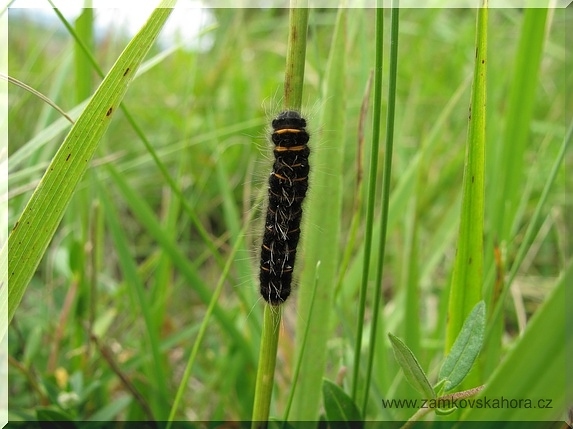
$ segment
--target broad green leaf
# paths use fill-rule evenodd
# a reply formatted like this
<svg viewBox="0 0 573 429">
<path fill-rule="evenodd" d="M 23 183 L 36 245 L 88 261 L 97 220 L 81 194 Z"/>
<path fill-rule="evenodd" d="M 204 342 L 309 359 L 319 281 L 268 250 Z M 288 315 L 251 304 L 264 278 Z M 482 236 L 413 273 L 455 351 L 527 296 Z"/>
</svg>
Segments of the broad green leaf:
<svg viewBox="0 0 573 429">
<path fill-rule="evenodd" d="M 323 382 L 322 387 L 324 403 L 324 407 L 328 422 L 336 422 L 335 428 L 357 428 L 362 427 L 362 424 L 357 425 L 357 422 L 361 422 L 362 420 L 358 407 L 356 405 L 348 395 L 337 385 L 326 379 Z M 347 423 L 346 426 L 343 422 Z"/>
<path fill-rule="evenodd" d="M 440 370 L 439 375 L 439 380 L 445 380 L 444 389 L 446 391 L 453 389 L 461 383 L 470 370 L 481 349 L 483 343 L 485 327 L 485 305 L 484 301 L 480 301 L 474 308 L 465 321 L 460 333 L 453 345 Z"/>
<path fill-rule="evenodd" d="M 397 337 L 389 333 L 388 335 L 392 345 L 396 359 L 404 372 L 407 381 L 425 398 L 435 398 L 435 393 L 425 373 L 421 367 L 418 361 L 410 349 Z"/>
<path fill-rule="evenodd" d="M 8 320 L 11 321 L 28 284 L 40 262 L 48 245 L 52 238 L 74 193 L 76 187 L 83 176 L 97 147 L 137 70 L 170 14 L 173 1 L 166 0 L 152 14 L 149 20 L 127 46 L 103 81 L 67 136 L 57 152 L 11 233 L 8 242 L 1 250 L 0 261 L 8 261 L 8 269 L 4 266 L 0 268 L 3 277 L 0 285 L 10 283 L 8 294 L 9 313 Z M 6 259 L 9 246 L 10 251 Z"/>
</svg>

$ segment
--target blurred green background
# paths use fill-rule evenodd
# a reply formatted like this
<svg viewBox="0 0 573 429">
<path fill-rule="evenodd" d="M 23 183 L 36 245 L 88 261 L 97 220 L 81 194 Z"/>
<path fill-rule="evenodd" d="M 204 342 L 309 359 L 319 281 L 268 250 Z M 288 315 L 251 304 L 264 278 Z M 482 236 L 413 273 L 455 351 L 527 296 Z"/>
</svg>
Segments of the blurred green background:
<svg viewBox="0 0 573 429">
<path fill-rule="evenodd" d="M 267 137 L 271 118 L 281 110 L 288 21 L 288 10 L 256 9 L 210 9 L 210 24 L 192 49 L 175 39 L 157 44 L 148 57 L 158 61 L 134 80 L 123 102 L 175 181 L 189 206 L 184 208 L 123 114 L 118 110 L 9 328 L 10 419 L 33 419 L 47 410 L 62 418 L 99 420 L 165 418 L 208 302 L 197 290 L 214 290 L 237 234 L 245 234 L 246 242 L 234 258 L 219 304 L 226 321 L 214 316 L 177 416 L 183 420 L 248 420 L 251 414 L 262 313 L 258 292 L 257 255 L 262 229 L 260 210 L 272 158 Z M 431 377 L 437 373 L 442 358 L 447 294 L 455 250 L 475 39 L 475 9 L 409 9 L 401 11 L 396 124 L 390 221 L 383 282 L 385 327 L 397 336 L 403 335 L 407 325 L 419 327 L 419 343 L 410 345 Z M 500 250 L 507 273 L 564 138 L 573 110 L 571 37 L 572 9 L 549 11 L 533 111 L 521 168 L 508 171 L 497 159 L 506 127 L 508 96 L 516 75 L 531 71 L 515 68 L 524 10 L 493 9 L 489 15 L 487 119 L 485 257 L 486 288 L 495 287 L 494 245 Z M 371 10 L 351 9 L 348 16 L 346 82 L 334 100 L 321 98 L 336 9 L 310 10 L 303 104 L 312 137 L 312 167 L 318 169 L 330 161 L 320 157 L 320 147 L 332 143 L 321 138 L 321 124 L 315 121 L 324 105 L 342 100 L 346 107 L 346 131 L 344 135 L 344 204 L 340 255 L 350 246 L 350 263 L 337 290 L 325 377 L 348 386 L 344 368 L 351 367 L 360 269 L 358 263 L 364 234 L 362 222 L 355 240 L 347 241 L 357 195 L 364 191 L 357 183 L 373 154 L 358 144 L 360 109 L 374 61 L 374 22 Z M 67 112 L 89 97 L 101 81 L 59 21 L 48 23 L 34 19 L 31 11 L 9 11 L 9 75 L 45 94 Z M 540 307 L 571 260 L 571 200 L 573 158 L 569 150 L 543 211 L 543 217 L 506 300 L 501 354 L 492 358 L 496 363 L 519 338 L 529 317 Z M 9 87 L 9 226 L 13 226 L 70 126 L 50 132 L 59 114 L 33 95 L 13 85 Z M 290 386 L 294 362 L 295 325 L 299 317 L 296 294 L 285 304 L 272 414 L 281 415 Z M 77 29 L 106 73 L 131 37 L 117 25 L 94 35 L 90 29 L 94 17 L 85 12 Z M 389 386 L 374 380 L 368 418 L 406 420 L 415 410 L 381 408 L 379 398 L 415 396 L 395 365 L 384 369 L 393 377 Z M 500 237 L 491 222 L 503 174 L 512 174 L 517 206 L 511 214 L 509 237 Z M 126 272 L 117 249 L 117 239 L 125 243 L 144 289 L 152 324 L 144 323 L 132 275 Z M 416 260 L 420 318 L 405 321 L 404 290 L 414 253 Z M 112 233 L 102 206 L 109 203 L 120 220 L 122 236 Z M 412 216 L 416 224 L 415 254 L 406 239 Z M 158 338 L 160 356 L 153 356 L 149 331 Z M 160 243 L 150 230 L 159 225 L 166 242 Z M 174 10 L 173 14 L 192 17 L 198 10 Z M 388 343 L 379 342 L 380 353 L 392 356 Z M 370 116 L 366 116 L 365 142 L 369 139 Z M 88 327 L 99 339 L 91 342 Z M 365 197 L 357 208 L 364 213 Z"/>
</svg>

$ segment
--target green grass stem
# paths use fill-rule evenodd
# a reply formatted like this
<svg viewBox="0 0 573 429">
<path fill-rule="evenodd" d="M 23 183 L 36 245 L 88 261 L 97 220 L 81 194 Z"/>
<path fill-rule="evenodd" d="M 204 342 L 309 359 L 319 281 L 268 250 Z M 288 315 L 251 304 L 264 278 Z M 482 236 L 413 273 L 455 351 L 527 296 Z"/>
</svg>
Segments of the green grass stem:
<svg viewBox="0 0 573 429">
<path fill-rule="evenodd" d="M 384 270 L 384 260 L 388 219 L 388 212 L 390 197 L 390 188 L 393 153 L 396 98 L 398 55 L 399 4 L 397 0 L 392 3 L 391 16 L 390 57 L 388 97 L 388 106 L 386 122 L 386 131 L 384 157 L 384 164 L 381 199 L 382 203 L 381 212 L 378 258 L 376 267 L 376 271 L 372 317 L 372 324 L 370 334 L 369 353 L 367 362 L 362 415 L 366 415 L 374 358 L 376 347 L 377 331 L 380 319 L 380 329 L 384 330 L 383 318 L 379 318 L 381 310 L 382 288 L 382 281 Z M 380 366 L 385 367 L 383 361 Z"/>
<path fill-rule="evenodd" d="M 364 241 L 364 256 L 362 262 L 362 273 L 359 300 L 357 327 L 355 340 L 352 385 L 352 393 L 351 398 L 356 402 L 357 398 L 360 369 L 360 362 L 366 305 L 366 299 L 371 256 L 374 224 L 374 213 L 376 198 L 376 181 L 378 169 L 378 156 L 380 143 L 382 106 L 383 40 L 384 10 L 380 7 L 376 8 L 375 50 L 374 93 L 372 125 L 371 158 L 368 179 L 366 223 Z"/>
<path fill-rule="evenodd" d="M 300 351 L 296 364 L 292 379 L 293 380 L 286 406 L 283 421 L 283 428 L 288 421 L 290 412 L 294 399 L 296 388 L 298 383 L 301 366 L 303 361 L 302 356 L 308 342 L 311 323 L 307 323 L 304 332 L 301 342 Z M 310 312 L 312 312 L 315 304 L 316 293 L 320 271 L 320 262 L 318 262 L 316 269 L 316 277 L 314 287 L 312 293 L 312 297 L 310 301 Z"/>
<path fill-rule="evenodd" d="M 265 304 L 264 309 L 263 330 L 262 334 L 257 375 L 252 417 L 252 429 L 258 429 L 265 426 L 269 418 L 275 370 L 282 309 L 273 307 Z"/>
<path fill-rule="evenodd" d="M 306 36 L 309 10 L 305 1 L 292 0 L 289 16 L 289 30 L 286 61 L 284 88 L 284 108 L 300 111 L 302 99 L 306 50 Z M 267 421 L 269 417 L 279 333 L 282 311 L 267 304 L 264 311 L 263 326 L 255 390 L 255 395 L 252 418 L 253 424 L 253 429 L 259 426 L 263 421 Z"/>
<path fill-rule="evenodd" d="M 285 72 L 284 95 L 284 108 L 300 111 L 302 100 L 302 91 L 304 80 L 304 75 L 307 39 L 308 17 L 309 12 L 308 5 L 308 0 L 291 0 L 289 16 L 289 30 L 287 52 L 287 60 Z"/>
</svg>

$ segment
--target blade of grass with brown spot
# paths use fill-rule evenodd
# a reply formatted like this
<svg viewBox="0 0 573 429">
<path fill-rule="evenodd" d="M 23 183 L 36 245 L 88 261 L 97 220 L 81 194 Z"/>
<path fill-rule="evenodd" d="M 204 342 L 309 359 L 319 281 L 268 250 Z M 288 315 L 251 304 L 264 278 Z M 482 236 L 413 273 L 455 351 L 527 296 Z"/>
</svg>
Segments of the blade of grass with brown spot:
<svg viewBox="0 0 573 429">
<path fill-rule="evenodd" d="M 147 22 L 127 46 L 101 84 L 57 152 L 11 233 L 8 242 L 2 249 L 2 261 L 6 260 L 3 255 L 10 249 L 7 260 L 8 270 L 2 269 L 3 277 L 1 284 L 11 283 L 8 293 L 9 314 L 7 320 L 11 321 L 29 282 L 40 262 L 48 245 L 56 230 L 80 180 L 83 176 L 98 145 L 133 78 L 137 69 L 144 59 L 170 14 L 175 1 L 165 0 L 152 14 Z"/>
</svg>

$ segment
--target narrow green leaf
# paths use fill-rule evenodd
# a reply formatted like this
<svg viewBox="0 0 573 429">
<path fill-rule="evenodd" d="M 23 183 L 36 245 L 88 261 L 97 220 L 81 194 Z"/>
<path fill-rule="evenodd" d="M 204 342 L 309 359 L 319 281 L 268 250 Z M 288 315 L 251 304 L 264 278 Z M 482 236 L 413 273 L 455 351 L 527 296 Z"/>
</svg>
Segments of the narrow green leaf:
<svg viewBox="0 0 573 429">
<path fill-rule="evenodd" d="M 403 371 L 407 380 L 423 397 L 427 399 L 435 397 L 435 393 L 425 373 L 421 367 L 418 361 L 410 349 L 397 337 L 390 333 L 388 335 L 392 345 L 396 359 Z"/>
<path fill-rule="evenodd" d="M 320 388 L 324 374 L 327 351 L 327 343 L 332 337 L 330 320 L 333 309 L 334 287 L 339 266 L 340 252 L 340 229 L 342 214 L 342 188 L 345 118 L 344 83 L 345 78 L 346 26 L 347 9 L 339 8 L 337 16 L 325 80 L 323 98 L 330 101 L 324 107 L 320 120 L 315 125 L 324 131 L 319 138 L 311 139 L 309 146 L 311 150 L 310 190 L 308 200 L 304 208 L 305 214 L 302 252 L 305 256 L 305 263 L 300 282 L 298 306 L 300 314 L 306 316 L 298 318 L 297 332 L 304 332 L 308 323 L 312 341 L 306 343 L 301 359 L 301 369 L 291 416 L 295 420 L 314 420 L 318 418 L 320 402 Z M 316 283 L 316 300 L 311 312 L 311 304 L 308 298 L 313 295 Z M 299 337 L 298 350 L 302 350 L 302 338 Z M 315 275 L 320 260 L 320 276 Z M 316 145 L 318 141 L 328 142 L 323 145 Z M 318 160 L 329 160 L 325 164 Z"/>
<path fill-rule="evenodd" d="M 80 44 L 74 44 L 75 81 L 76 99 L 78 103 L 87 98 L 91 94 L 92 88 L 92 70 L 90 62 L 84 53 Z M 84 43 L 88 49 L 93 50 L 94 33 L 93 35 L 94 14 L 93 9 L 89 7 L 85 7 L 75 22 L 75 28 L 78 36 Z"/>
<path fill-rule="evenodd" d="M 162 7 L 154 11 L 148 21 L 127 46 L 106 77 L 60 147 L 10 235 L 8 245 L 2 248 L 0 260 L 4 259 L 9 247 L 8 268 L 0 284 L 11 283 L 8 293 L 9 313 L 8 320 L 11 321 L 28 284 L 40 262 L 48 245 L 54 234 L 73 195 L 76 186 L 83 176 L 99 143 L 127 90 L 128 86 L 171 12 L 168 8 Z M 162 6 L 171 5 L 172 2 L 164 2 Z"/>
<path fill-rule="evenodd" d="M 374 302 L 369 343 L 370 347 L 368 356 L 367 373 L 365 381 L 364 398 L 362 409 L 364 414 L 366 414 L 375 353 L 376 349 L 377 330 L 379 326 L 384 333 L 384 317 L 379 319 L 381 304 L 383 300 L 382 291 L 384 268 L 384 257 L 386 245 L 390 195 L 390 190 L 394 137 L 397 77 L 399 21 L 399 9 L 396 2 L 392 2 L 391 16 L 390 61 L 390 66 L 387 109 L 384 165 L 381 197 L 382 203 L 382 211 L 380 221 L 381 225 L 378 246 L 378 259 L 376 265 L 375 289 L 374 294 Z M 386 362 L 382 361 L 382 368 L 387 368 Z M 383 374 L 382 380 L 390 378 Z"/>
<path fill-rule="evenodd" d="M 415 183 L 423 162 L 429 158 L 431 153 L 436 150 L 440 142 L 440 134 L 447 126 L 447 122 L 455 109 L 460 107 L 460 100 L 466 91 L 470 80 L 459 85 L 433 125 L 421 143 L 421 150 L 414 156 L 400 176 L 390 198 L 387 229 L 391 230 L 403 218 L 403 214 L 407 211 L 407 206 L 415 189 Z M 363 269 L 365 255 L 367 254 L 372 264 L 378 258 L 376 246 L 372 249 L 372 253 L 365 253 L 365 248 L 361 247 L 352 260 L 343 280 L 347 285 L 352 283 L 359 278 Z M 379 236 L 380 232 L 380 225 L 376 223 L 371 231 L 370 235 Z M 355 287 L 346 287 L 341 289 L 341 293 L 354 293 Z M 444 245 L 442 240 L 438 240 L 439 245 Z M 368 233 L 365 233 L 364 239 L 367 240 Z M 451 211 L 458 212 L 459 207 Z"/>
<path fill-rule="evenodd" d="M 496 156 L 492 161 L 495 168 L 493 172 L 496 179 L 496 186 L 492 188 L 492 196 L 496 199 L 492 215 L 492 227 L 498 240 L 509 240 L 515 232 L 516 219 L 515 218 L 521 196 L 526 163 L 525 153 L 531 138 L 531 123 L 536 104 L 536 95 L 539 91 L 539 75 L 543 58 L 543 53 L 547 31 L 546 24 L 549 8 L 526 8 L 523 12 L 523 20 L 519 43 L 512 75 L 507 77 L 510 88 L 507 100 L 505 128 L 503 134 L 503 138 L 499 140 Z M 522 72 L 527 69 L 527 73 Z"/>
<path fill-rule="evenodd" d="M 348 428 L 357 429 L 362 427 L 362 419 L 358 407 L 346 393 L 337 385 L 328 380 L 324 379 L 323 381 L 322 388 L 324 403 L 324 407 L 328 422 L 336 422 L 335 428 Z"/>
<path fill-rule="evenodd" d="M 380 141 L 381 128 L 380 124 L 382 104 L 383 43 L 384 15 L 382 8 L 377 8 L 375 18 L 375 59 L 374 82 L 374 92 L 371 149 L 372 156 L 370 161 L 367 185 L 367 204 L 365 225 L 364 248 L 363 246 L 364 255 L 361 268 L 361 280 L 358 309 L 358 319 L 354 350 L 354 364 L 352 382 L 352 399 L 357 398 L 360 369 L 360 359 L 362 348 L 362 341 L 366 308 L 366 299 L 371 258 L 374 222 L 374 212 L 376 197 L 376 186 L 378 174 L 378 157 Z"/>
<path fill-rule="evenodd" d="M 170 410 L 166 429 L 170 429 L 175 417 L 175 414 L 187 389 L 194 365 L 199 354 L 209 326 L 211 325 L 210 321 L 220 297 L 232 266 L 238 251 L 243 248 L 243 239 L 245 235 L 246 226 L 240 231 L 239 231 L 231 252 L 223 269 L 212 296 L 198 333 L 189 356 L 186 367 L 180 380 L 180 384 Z M 270 345 L 275 348 L 269 356 L 263 355 L 261 347 L 261 360 L 266 359 L 272 359 L 272 362 L 267 365 L 259 365 L 259 371 L 263 368 L 271 368 L 274 372 L 278 340 L 278 335 L 273 335 L 277 342 Z M 279 331 L 275 328 L 280 325 L 280 311 L 274 321 L 276 325 L 272 325 L 273 333 Z M 245 225 L 249 225 L 251 220 L 252 212 L 250 217 L 246 220 Z M 272 374 L 264 380 L 272 379 Z M 271 306 L 265 306 L 265 309 L 271 309 Z M 268 416 L 260 420 L 268 420 Z M 272 382 L 269 388 L 272 391 Z M 270 391 L 268 396 L 270 399 Z M 258 372 L 257 377 L 260 377 Z"/>
<path fill-rule="evenodd" d="M 72 118 L 49 97 L 13 77 L 5 75 L 4 73 L 0 73 L 0 78 L 7 80 L 8 82 L 17 86 L 29 92 L 43 101 L 50 106 L 68 120 L 72 125 L 74 121 Z"/>
<path fill-rule="evenodd" d="M 448 353 L 460 331 L 466 317 L 481 298 L 481 294 L 483 283 L 483 248 L 484 214 L 485 147 L 486 107 L 487 36 L 488 7 L 481 7 L 478 11 L 474 70 L 470 108 L 466 151 L 462 190 L 462 204 L 456 257 L 453 272 L 449 301 L 445 348 Z"/>
<path fill-rule="evenodd" d="M 445 391 L 451 390 L 460 384 L 469 372 L 482 347 L 483 343 L 485 327 L 485 305 L 484 301 L 480 301 L 474 308 L 467 318 L 449 354 L 446 358 L 440 370 L 439 375 L 439 380 L 446 379 L 444 387 Z"/>
</svg>

